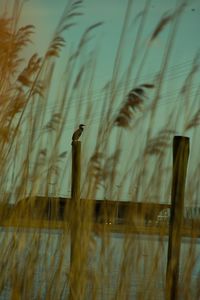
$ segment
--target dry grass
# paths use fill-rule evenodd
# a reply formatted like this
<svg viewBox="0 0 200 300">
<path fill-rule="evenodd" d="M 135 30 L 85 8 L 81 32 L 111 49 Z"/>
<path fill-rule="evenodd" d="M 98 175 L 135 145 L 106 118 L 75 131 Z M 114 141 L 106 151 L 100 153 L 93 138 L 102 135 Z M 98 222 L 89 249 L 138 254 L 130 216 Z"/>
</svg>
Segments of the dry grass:
<svg viewBox="0 0 200 300">
<path fill-rule="evenodd" d="M 154 43 L 159 35 L 169 26 L 171 30 L 167 38 L 158 78 L 140 82 L 141 69 L 148 58 L 149 48 L 145 49 L 139 69 L 135 69 L 135 63 L 142 40 L 139 34 L 144 31 L 150 2 L 146 1 L 144 9 L 134 20 L 138 27 L 135 46 L 131 50 L 130 61 L 123 77 L 121 71 L 125 39 L 131 19 L 131 9 L 132 1 L 128 1 L 127 9 L 114 64 L 112 77 L 102 91 L 100 101 L 95 101 L 94 84 L 97 64 L 97 54 L 95 50 L 88 53 L 86 46 L 90 41 L 93 32 L 100 29 L 103 23 L 98 22 L 85 29 L 75 50 L 68 50 L 64 74 L 60 77 L 57 95 L 53 107 L 49 100 L 55 78 L 56 65 L 66 43 L 64 37 L 66 31 L 72 30 L 83 13 L 83 1 L 69 1 L 44 56 L 40 58 L 37 53 L 33 54 L 27 62 L 23 60 L 23 52 L 30 43 L 34 28 L 31 24 L 18 29 L 18 21 L 23 1 L 16 1 L 12 16 L 0 16 L 0 122 L 1 210 L 0 299 L 67 299 L 69 292 L 72 299 L 164 299 L 167 250 L 167 237 L 162 235 L 162 227 L 157 237 L 145 237 L 141 234 L 128 234 L 131 225 L 136 231 L 145 225 L 133 210 L 125 214 L 125 219 L 129 226 L 124 226 L 123 233 L 112 234 L 118 227 L 110 223 L 114 223 L 114 216 L 107 210 L 102 213 L 104 221 L 100 226 L 94 224 L 93 213 L 94 205 L 92 201 L 86 208 L 81 205 L 72 209 L 67 205 L 63 209 L 64 221 L 56 220 L 61 205 L 58 199 L 49 199 L 52 195 L 60 197 L 65 181 L 66 193 L 70 188 L 71 160 L 71 133 L 79 121 L 85 119 L 97 124 L 97 131 L 88 125 L 84 133 L 82 148 L 82 180 L 81 197 L 87 199 L 97 199 L 101 193 L 104 199 L 122 200 L 125 190 L 129 192 L 127 200 L 137 202 L 170 202 L 172 160 L 171 159 L 172 139 L 181 123 L 181 132 L 186 136 L 190 130 L 191 140 L 191 166 L 188 171 L 187 183 L 185 197 L 187 206 L 193 205 L 200 206 L 198 197 L 200 168 L 197 152 L 200 117 L 199 109 L 193 105 L 198 99 L 199 89 L 193 94 L 191 90 L 192 82 L 198 72 L 198 55 L 194 60 L 183 85 L 177 95 L 183 99 L 180 105 L 175 102 L 173 109 L 169 110 L 159 131 L 155 132 L 161 97 L 169 60 L 184 5 L 177 6 L 171 14 L 165 15 L 158 22 L 149 38 L 149 44 Z M 190 228 L 191 237 L 184 243 L 181 261 L 180 299 L 200 299 L 199 281 L 196 271 L 199 265 L 199 240 L 192 237 L 200 222 L 195 222 Z M 72 253 L 70 255 L 70 231 L 77 237 Z M 128 79 L 135 72 L 136 79 L 131 89 L 127 89 Z M 8 190 L 15 196 L 15 208 L 9 208 L 10 198 Z M 122 87 L 125 101 L 119 101 L 118 85 Z M 70 137 L 66 137 L 66 128 L 70 132 Z M 69 268 L 71 259 L 73 267 Z"/>
</svg>

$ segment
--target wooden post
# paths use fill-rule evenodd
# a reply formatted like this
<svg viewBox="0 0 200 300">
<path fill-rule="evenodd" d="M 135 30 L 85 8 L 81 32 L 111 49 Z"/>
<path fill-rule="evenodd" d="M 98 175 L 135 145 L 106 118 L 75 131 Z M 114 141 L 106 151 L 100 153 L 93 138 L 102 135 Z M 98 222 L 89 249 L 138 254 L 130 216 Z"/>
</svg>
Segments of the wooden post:
<svg viewBox="0 0 200 300">
<path fill-rule="evenodd" d="M 175 136 L 173 142 L 173 176 L 172 181 L 171 204 L 171 209 L 169 230 L 168 253 L 167 267 L 166 282 L 166 300 L 174 300 L 178 299 L 178 287 L 179 265 L 179 260 L 181 244 L 181 232 L 183 220 L 184 206 L 184 196 L 186 176 L 188 159 L 189 155 L 189 138 L 180 136 Z"/>
<path fill-rule="evenodd" d="M 71 199 L 73 200 L 73 204 L 75 201 L 76 203 L 80 201 L 80 188 L 81 170 L 81 142 L 79 141 L 73 141 L 72 144 L 72 173 L 71 192 Z"/>
<path fill-rule="evenodd" d="M 81 141 L 72 141 L 72 171 L 71 194 L 71 200 L 72 202 L 70 206 L 70 220 L 71 242 L 71 247 L 70 270 L 70 295 L 69 299 L 74 300 L 79 299 L 80 295 L 80 288 L 81 282 L 80 278 L 81 266 L 80 256 L 81 246 L 81 222 L 80 217 L 81 219 L 80 212 L 80 190 L 81 168 Z"/>
</svg>

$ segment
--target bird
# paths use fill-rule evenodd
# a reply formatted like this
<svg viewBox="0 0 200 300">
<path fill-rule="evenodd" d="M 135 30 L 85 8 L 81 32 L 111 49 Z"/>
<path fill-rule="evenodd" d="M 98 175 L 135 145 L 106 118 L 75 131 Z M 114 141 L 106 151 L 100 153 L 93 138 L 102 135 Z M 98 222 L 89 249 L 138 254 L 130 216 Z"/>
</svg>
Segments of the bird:
<svg viewBox="0 0 200 300">
<path fill-rule="evenodd" d="M 85 124 L 84 126 L 84 124 L 80 124 L 78 129 L 73 133 L 72 138 L 72 142 L 77 141 L 78 141 L 78 140 L 80 137 L 84 129 Z"/>
</svg>

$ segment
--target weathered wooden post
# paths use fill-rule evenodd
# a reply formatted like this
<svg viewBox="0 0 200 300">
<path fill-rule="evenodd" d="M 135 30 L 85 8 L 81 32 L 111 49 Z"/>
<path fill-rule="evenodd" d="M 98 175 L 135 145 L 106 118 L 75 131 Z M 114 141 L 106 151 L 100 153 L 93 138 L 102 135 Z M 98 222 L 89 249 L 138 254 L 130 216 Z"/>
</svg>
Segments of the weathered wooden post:
<svg viewBox="0 0 200 300">
<path fill-rule="evenodd" d="M 178 299 L 178 287 L 179 265 L 179 260 L 181 244 L 181 232 L 183 220 L 184 206 L 184 196 L 186 176 L 187 168 L 189 153 L 189 138 L 181 136 L 175 136 L 173 142 L 173 176 L 172 181 L 171 204 L 171 210 L 169 230 L 168 253 L 167 267 L 166 282 L 166 300 L 174 300 Z"/>
<path fill-rule="evenodd" d="M 81 167 L 81 141 L 72 141 L 72 171 L 71 194 L 71 199 L 72 201 L 70 205 L 70 221 L 71 243 L 71 247 L 70 270 L 70 300 L 75 300 L 80 298 L 80 292 L 81 281 L 80 277 L 81 269 L 80 253 L 81 249 L 81 224 L 80 191 Z"/>
<path fill-rule="evenodd" d="M 72 144 L 72 173 L 71 192 L 71 198 L 73 199 L 73 203 L 77 203 L 76 204 L 80 202 L 80 189 L 81 171 L 81 142 L 79 141 L 73 141 Z"/>
</svg>

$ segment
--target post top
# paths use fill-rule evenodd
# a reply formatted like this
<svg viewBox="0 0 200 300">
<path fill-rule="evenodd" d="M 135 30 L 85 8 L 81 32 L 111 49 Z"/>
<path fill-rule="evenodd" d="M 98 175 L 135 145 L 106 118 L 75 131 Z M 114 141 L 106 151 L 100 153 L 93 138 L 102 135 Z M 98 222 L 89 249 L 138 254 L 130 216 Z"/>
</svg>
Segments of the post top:
<svg viewBox="0 0 200 300">
<path fill-rule="evenodd" d="M 174 139 L 179 140 L 183 139 L 184 140 L 189 140 L 190 138 L 186 136 L 176 135 L 175 134 Z"/>
</svg>

